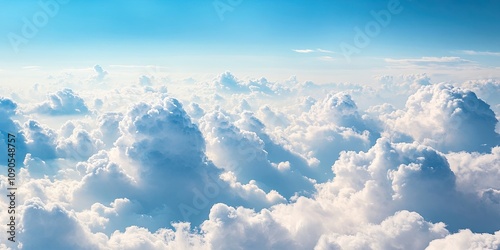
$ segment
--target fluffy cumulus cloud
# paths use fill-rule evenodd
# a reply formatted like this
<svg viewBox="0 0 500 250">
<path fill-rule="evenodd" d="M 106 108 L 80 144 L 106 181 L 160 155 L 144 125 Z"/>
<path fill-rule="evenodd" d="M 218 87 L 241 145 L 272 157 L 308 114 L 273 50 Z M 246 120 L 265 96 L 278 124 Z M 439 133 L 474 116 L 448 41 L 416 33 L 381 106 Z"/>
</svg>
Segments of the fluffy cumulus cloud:
<svg viewBox="0 0 500 250">
<path fill-rule="evenodd" d="M 288 178 L 294 178 L 296 183 L 303 191 L 304 186 L 308 186 L 312 187 L 312 184 L 306 179 L 288 172 L 283 173 L 273 166 L 267 157 L 267 152 L 264 148 L 264 141 L 254 132 L 246 130 L 242 130 L 231 122 L 229 117 L 220 112 L 216 112 L 206 114 L 201 122 L 202 129 L 206 135 L 208 146 L 207 152 L 216 165 L 235 173 L 239 180 L 245 183 L 254 180 L 261 184 L 264 184 L 272 190 L 277 190 L 282 192 L 288 197 L 292 196 L 297 190 L 293 187 L 280 184 Z M 227 151 L 228 154 L 222 153 Z"/>
<path fill-rule="evenodd" d="M 46 205 L 39 200 L 30 200 L 25 203 L 22 218 L 19 238 L 23 238 L 22 249 L 38 249 L 42 246 L 47 249 L 97 249 L 97 243 L 88 240 L 90 234 L 79 222 L 73 213 L 57 205 Z M 49 240 L 58 235 L 61 239 Z"/>
<path fill-rule="evenodd" d="M 56 143 L 57 137 L 56 132 L 51 129 L 44 126 L 34 120 L 28 120 L 24 125 L 24 134 L 26 138 L 27 147 L 32 156 L 38 157 L 42 159 L 52 159 L 56 157 L 56 152 L 55 150 L 57 142 Z"/>
<path fill-rule="evenodd" d="M 222 92 L 241 93 L 250 93 L 248 92 L 260 93 L 268 95 L 276 95 L 288 93 L 292 90 L 290 88 L 281 84 L 270 82 L 265 78 L 243 81 L 239 79 L 230 72 L 226 71 L 216 77 L 211 85 Z"/>
<path fill-rule="evenodd" d="M 487 152 L 494 146 L 499 145 L 500 139 L 499 134 L 495 132 L 495 127 L 498 121 L 495 114 L 487 103 L 477 97 L 474 92 L 444 84 L 437 84 L 420 88 L 416 93 L 409 97 L 402 115 L 390 124 L 401 132 L 409 135 L 416 140 L 423 143 L 434 147 L 444 152 L 453 151 L 468 151 Z"/>
<path fill-rule="evenodd" d="M 396 106 L 404 106 L 405 103 L 410 95 L 414 94 L 420 87 L 430 85 L 432 84 L 431 79 L 428 75 L 424 74 L 412 74 L 408 75 L 403 75 L 395 76 L 389 75 L 377 76 L 376 79 L 380 85 L 379 90 L 376 95 L 383 102 L 390 103 Z M 382 103 L 376 103 L 376 105 L 380 105 Z"/>
<path fill-rule="evenodd" d="M 220 204 L 213 207 L 208 220 L 201 224 L 206 236 L 215 245 L 214 249 L 245 249 L 251 246 L 262 249 L 354 249 L 358 248 L 379 249 L 424 249 L 431 241 L 447 236 L 450 232 L 445 228 L 448 222 L 455 228 L 473 226 L 474 220 L 490 224 L 494 229 L 499 216 L 498 211 L 491 210 L 489 215 L 474 214 L 472 220 L 455 221 L 462 212 L 454 207 L 467 206 L 475 206 L 455 190 L 454 175 L 450 169 L 445 157 L 431 148 L 415 144 L 400 143 L 396 144 L 389 143 L 386 139 L 380 139 L 372 149 L 365 153 L 344 153 L 332 168 L 336 174 L 334 181 L 319 185 L 317 195 L 312 198 L 301 197 L 291 204 L 276 205 L 269 210 L 265 209 L 258 212 L 242 208 L 235 208 Z M 447 222 L 432 223 L 428 221 L 447 221 Z M 445 200 L 438 200 L 448 196 L 452 196 Z M 230 228 L 240 228 L 243 230 L 235 230 Z M 252 242 L 256 237 L 258 242 Z"/>
<path fill-rule="evenodd" d="M 64 89 L 52 94 L 48 95 L 48 100 L 36 106 L 35 111 L 40 113 L 52 115 L 61 115 L 80 114 L 84 114 L 90 111 L 89 110 L 83 99 L 76 94 L 70 89 Z"/>
<path fill-rule="evenodd" d="M 462 84 L 462 87 L 465 88 L 469 89 L 477 94 L 481 99 L 485 100 L 491 105 L 498 105 L 500 102 L 496 96 L 495 94 L 499 92 L 500 90 L 500 82 L 496 80 L 492 79 L 488 79 L 490 80 L 478 80 L 468 81 Z"/>
<path fill-rule="evenodd" d="M 8 98 L 0 97 L 0 115 L 3 119 L 0 119 L 0 148 L 3 152 L 7 152 L 8 147 L 9 139 L 13 139 L 18 141 L 18 154 L 24 156 L 26 152 L 25 151 L 24 135 L 18 132 L 21 126 L 13 117 L 18 109 L 18 104 Z M 1 162 L 3 163 L 7 162 L 7 154 L 1 154 L 0 157 Z M 16 136 L 18 138 L 12 138 Z"/>
<path fill-rule="evenodd" d="M 205 190 L 209 196 L 223 195 L 224 191 L 218 185 L 220 172 L 206 157 L 204 153 L 205 145 L 202 135 L 195 124 L 193 124 L 179 102 L 175 99 L 165 98 L 154 104 L 140 103 L 135 105 L 130 109 L 119 123 L 120 135 L 116 142 L 116 147 L 109 152 L 103 151 L 89 159 L 81 168 L 85 175 L 81 185 L 77 192 L 88 197 L 99 197 L 98 202 L 105 204 L 112 202 L 116 198 L 105 193 L 101 195 L 99 187 L 104 188 L 110 184 L 116 187 L 121 196 L 139 202 L 140 206 L 138 213 L 148 214 L 156 211 L 157 215 L 168 221 L 183 220 L 199 215 L 201 210 L 207 210 L 209 202 L 206 197 Z M 181 193 L 180 186 L 189 186 Z"/>
<path fill-rule="evenodd" d="M 381 215 L 386 211 L 391 212 L 402 209 L 416 211 L 425 217 L 433 221 L 444 221 L 450 229 L 455 230 L 464 227 L 486 230 L 494 229 L 497 225 L 489 219 L 500 217 L 497 206 L 493 204 L 487 206 L 477 205 L 481 198 L 473 198 L 462 192 L 456 186 L 456 175 L 451 169 L 446 157 L 432 148 L 414 143 L 389 143 L 385 138 L 379 140 L 376 145 L 366 153 L 362 152 L 357 154 L 352 152 L 343 154 L 333 166 L 333 170 L 336 174 L 333 182 L 324 184 L 321 188 L 320 195 L 331 196 L 331 193 L 347 195 L 351 198 L 341 203 L 342 205 L 351 200 L 360 210 L 360 216 L 365 209 L 365 216 L 370 219 L 381 219 Z M 482 212 L 467 214 L 463 213 L 463 209 Z M 361 203 L 358 199 L 369 198 Z"/>
<path fill-rule="evenodd" d="M 404 210 L 398 212 L 393 216 L 388 217 L 378 225 L 371 225 L 353 235 L 344 235 L 335 233 L 328 235 L 322 235 L 314 249 L 405 249 L 424 249 L 429 241 L 442 237 L 448 233 L 443 224 L 441 223 L 434 224 L 426 221 L 417 213 Z"/>
<path fill-rule="evenodd" d="M 441 249 L 445 250 L 460 249 L 496 249 L 500 248 L 500 231 L 497 231 L 494 235 L 490 234 L 476 234 L 467 229 L 459 232 L 455 234 L 449 235 L 443 239 L 438 239 L 431 242 L 427 248 L 429 250 L 436 250 Z"/>
<path fill-rule="evenodd" d="M 92 77 L 94 80 L 99 82 L 104 80 L 104 79 L 108 74 L 108 72 L 103 69 L 100 65 L 95 65 L 93 69 L 94 69 L 95 73 L 96 74 Z"/>
<path fill-rule="evenodd" d="M 456 185 L 464 192 L 466 192 L 487 195 L 492 195 L 493 200 L 490 201 L 498 203 L 500 200 L 498 194 L 500 187 L 498 180 L 500 177 L 500 152 L 500 147 L 497 147 L 491 149 L 491 153 L 480 154 L 476 152 L 470 153 L 465 152 L 453 153 L 446 156 L 449 160 L 451 169 L 453 170 L 457 177 Z"/>
<path fill-rule="evenodd" d="M 120 135 L 119 126 L 119 122 L 123 119 L 124 115 L 122 113 L 111 112 L 105 113 L 99 116 L 97 120 L 99 125 L 99 131 L 98 129 L 99 136 L 105 145 L 105 146 L 109 147 L 113 146 L 114 142 L 118 139 Z"/>
<path fill-rule="evenodd" d="M 498 119 L 500 116 L 500 100 L 497 94 L 500 90 L 500 81 L 492 79 L 487 80 L 478 80 L 468 81 L 460 85 L 459 86 L 472 91 L 478 95 L 478 97 L 487 102 L 495 113 Z M 497 133 L 500 133 L 500 127 L 497 126 Z"/>
<path fill-rule="evenodd" d="M 133 76 L 129 86 L 113 82 L 113 76 L 96 64 L 94 74 L 83 78 L 95 85 L 68 88 L 57 84 L 37 86 L 38 91 L 47 91 L 48 100 L 30 98 L 31 92 L 18 92 L 13 100 L 0 96 L 0 151 L 7 152 L 9 133 L 16 136 L 16 243 L 6 240 L 6 234 L 0 239 L 0 249 L 351 249 L 498 249 L 500 245 L 500 171 L 500 138 L 498 134 L 498 84 L 493 80 L 480 80 L 457 84 L 433 83 L 427 74 L 377 77 L 377 87 L 339 83 L 323 85 L 299 81 L 294 77 L 282 82 L 273 82 L 263 78 L 243 80 L 227 71 L 210 81 L 185 80 L 177 82 L 146 72 Z M 9 199 L 0 199 L 0 228 L 7 233 Z M 464 62 L 454 58 L 426 58 L 400 63 L 417 64 Z M 0 177 L 0 190 L 7 190 L 10 181 L 4 172 Z M 0 164 L 6 169 L 6 154 L 0 154 Z M 86 103 L 94 103 L 92 111 Z"/>
<path fill-rule="evenodd" d="M 322 100 L 314 103 L 307 112 L 303 112 L 292 120 L 290 125 L 279 131 L 282 137 L 286 138 L 292 148 L 306 157 L 309 163 L 319 174 L 316 179 L 319 181 L 324 181 L 333 176 L 329 170 L 331 166 L 338 157 L 340 152 L 346 150 L 367 150 L 374 144 L 376 139 L 380 136 L 379 129 L 373 122 L 371 118 L 362 115 L 352 97 L 345 92 L 328 93 Z"/>
</svg>

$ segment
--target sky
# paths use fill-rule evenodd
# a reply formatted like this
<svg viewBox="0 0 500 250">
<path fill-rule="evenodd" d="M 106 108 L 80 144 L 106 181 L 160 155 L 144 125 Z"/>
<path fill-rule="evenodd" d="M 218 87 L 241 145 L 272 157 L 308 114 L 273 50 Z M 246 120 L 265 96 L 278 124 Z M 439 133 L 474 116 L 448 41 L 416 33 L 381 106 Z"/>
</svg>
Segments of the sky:
<svg viewBox="0 0 500 250">
<path fill-rule="evenodd" d="M 63 1 L 55 7 L 30 1 L 4 3 L 1 18 L 0 31 L 6 34 L 1 41 L 2 68 L 17 68 L 34 65 L 47 68 L 60 67 L 68 64 L 83 67 L 89 64 L 113 65 L 117 64 L 140 65 L 158 65 L 182 72 L 190 70 L 208 73 L 227 70 L 255 76 L 265 71 L 270 77 L 283 78 L 293 74 L 321 82 L 366 80 L 380 70 L 405 72 L 398 63 L 388 63 L 385 59 L 420 59 L 424 57 L 433 58 L 423 66 L 436 62 L 441 66 L 440 58 L 452 57 L 465 67 L 480 67 L 484 77 L 499 77 L 495 70 L 499 65 L 498 56 L 500 37 L 497 31 L 499 20 L 495 12 L 500 6 L 496 0 L 466 1 L 370 1 L 311 1 L 306 4 L 302 1 L 242 1 L 149 1 L 145 2 L 129 1 Z M 374 20 L 377 26 L 368 37 L 368 41 L 355 53 L 345 53 L 341 44 L 355 45 L 356 27 L 363 32 Z M 34 36 L 20 41 L 8 35 L 16 34 L 23 37 L 23 28 L 28 23 L 34 24 Z M 395 10 L 382 25 L 371 13 L 380 13 L 382 19 L 392 3 Z M 373 74 L 363 79 L 356 74 L 361 69 Z M 435 74 L 451 74 L 450 70 L 439 68 Z M 313 51 L 309 53 L 298 53 L 293 50 Z"/>
<path fill-rule="evenodd" d="M 328 0 L 286 0 L 86 1 L 66 0 L 0 1 L 0 188 L 0 250 L 28 249 L 180 250 L 257 249 L 500 249 L 500 33 L 499 0 L 420 0 Z"/>
</svg>

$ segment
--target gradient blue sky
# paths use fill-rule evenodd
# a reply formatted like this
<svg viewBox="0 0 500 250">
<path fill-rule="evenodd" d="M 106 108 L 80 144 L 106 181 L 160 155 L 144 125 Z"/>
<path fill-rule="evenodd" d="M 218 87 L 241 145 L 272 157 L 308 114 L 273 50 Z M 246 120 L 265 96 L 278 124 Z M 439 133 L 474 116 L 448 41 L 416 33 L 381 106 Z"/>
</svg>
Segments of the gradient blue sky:
<svg viewBox="0 0 500 250">
<path fill-rule="evenodd" d="M 224 13 L 224 21 L 220 18 L 211 0 L 162 1 L 99 1 L 95 0 L 81 1 L 74 0 L 61 5 L 58 13 L 47 22 L 27 44 L 20 44 L 18 53 L 14 51 L 8 37 L 10 33 L 21 34 L 24 18 L 31 20 L 37 13 L 43 10 L 36 1 L 1 1 L 0 20 L 0 44 L 0 68 L 19 67 L 34 65 L 49 67 L 104 65 L 124 64 L 137 65 L 157 65 L 175 68 L 179 71 L 191 71 L 204 70 L 215 73 L 225 70 L 244 70 L 266 73 L 265 71 L 294 75 L 305 72 L 321 74 L 325 72 L 373 68 L 386 66 L 385 58 L 400 59 L 431 57 L 458 57 L 469 60 L 482 67 L 500 67 L 500 49 L 500 2 L 496 0 L 460 1 L 442 0 L 400 1 L 403 11 L 393 16 L 391 22 L 376 36 L 372 38 L 369 45 L 353 58 L 354 62 L 348 63 L 340 51 L 340 43 L 345 42 L 353 45 L 354 27 L 364 28 L 367 23 L 374 20 L 369 11 L 385 10 L 389 1 L 359 0 L 355 1 L 341 0 L 328 1 L 324 0 L 294 1 L 244 0 L 230 11 Z M 293 49 L 322 49 L 336 53 L 296 53 Z"/>
</svg>

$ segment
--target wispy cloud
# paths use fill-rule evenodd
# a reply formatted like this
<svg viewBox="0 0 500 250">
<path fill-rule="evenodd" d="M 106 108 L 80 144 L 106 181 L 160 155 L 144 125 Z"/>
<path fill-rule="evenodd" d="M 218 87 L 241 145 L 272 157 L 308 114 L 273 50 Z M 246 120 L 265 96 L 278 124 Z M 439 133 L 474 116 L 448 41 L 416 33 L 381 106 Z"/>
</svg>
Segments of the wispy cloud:
<svg viewBox="0 0 500 250">
<path fill-rule="evenodd" d="M 325 61 L 334 61 L 335 59 L 333 57 L 329 56 L 322 56 L 317 58 L 320 60 Z"/>
<path fill-rule="evenodd" d="M 335 52 L 328 50 L 320 49 L 315 50 L 318 52 L 327 53 L 335 53 Z"/>
<path fill-rule="evenodd" d="M 311 53 L 316 51 L 309 49 L 308 49 L 293 49 L 294 52 L 301 53 Z"/>
<path fill-rule="evenodd" d="M 320 55 L 315 58 L 322 61 L 330 61 L 330 62 L 335 60 L 336 59 L 331 56 L 327 55 L 324 54 L 332 54 L 336 52 L 324 49 L 317 48 L 319 49 L 293 49 L 292 51 L 299 53 L 305 54 L 309 54 L 316 53 Z M 322 54 L 324 55 L 321 55 Z"/>
<path fill-rule="evenodd" d="M 39 70 L 42 68 L 39 66 L 25 66 L 21 68 L 24 68 L 22 69 L 33 70 Z"/>
<path fill-rule="evenodd" d="M 397 59 L 387 58 L 383 60 L 388 63 L 392 64 L 419 65 L 423 66 L 430 65 L 452 65 L 463 64 L 472 63 L 472 61 L 460 58 L 461 57 L 423 57 L 419 58 L 415 58 Z"/>
<path fill-rule="evenodd" d="M 299 53 L 313 53 L 315 52 L 320 53 L 335 53 L 335 52 L 328 50 L 317 48 L 319 49 L 293 49 L 292 51 Z"/>
<path fill-rule="evenodd" d="M 116 64 L 112 65 L 109 65 L 110 68 L 125 68 L 125 69 L 130 68 L 145 69 L 143 68 L 150 69 L 168 69 L 168 67 L 159 66 L 155 65 L 123 65 Z"/>
<path fill-rule="evenodd" d="M 470 50 L 457 50 L 456 53 L 468 55 L 473 55 L 490 56 L 500 56 L 500 52 L 481 51 Z"/>
</svg>

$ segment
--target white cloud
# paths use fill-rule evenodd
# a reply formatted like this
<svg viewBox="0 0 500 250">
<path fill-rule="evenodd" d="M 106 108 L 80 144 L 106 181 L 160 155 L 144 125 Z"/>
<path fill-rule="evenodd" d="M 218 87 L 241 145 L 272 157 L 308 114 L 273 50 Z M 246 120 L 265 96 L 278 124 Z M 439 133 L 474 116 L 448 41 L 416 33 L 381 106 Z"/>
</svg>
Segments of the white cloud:
<svg viewBox="0 0 500 250">
<path fill-rule="evenodd" d="M 93 196 L 101 198 L 95 201 L 105 204 L 114 201 L 113 197 L 105 194 L 101 195 L 99 190 L 112 183 L 116 188 L 111 194 L 119 197 L 137 200 L 144 204 L 143 213 L 149 213 L 157 209 L 164 210 L 161 214 L 170 220 L 195 219 L 188 216 L 192 214 L 179 209 L 180 203 L 193 208 L 193 201 L 201 191 L 202 195 L 208 185 L 217 185 L 219 171 L 212 163 L 207 161 L 204 153 L 205 147 L 205 142 L 197 126 L 193 124 L 179 102 L 175 99 L 165 98 L 157 100 L 151 104 L 141 103 L 135 105 L 129 110 L 120 123 L 121 137 L 115 142 L 116 148 L 109 153 L 100 153 L 101 157 L 92 157 L 86 165 L 86 175 L 81 190 L 90 200 Z M 204 203 L 194 209 L 193 216 L 201 216 L 200 210 L 208 210 L 209 201 L 204 197 L 200 197 Z M 215 186 L 218 190 L 210 189 L 210 195 L 212 199 L 221 199 L 227 191 Z M 185 185 L 191 187 L 181 192 L 177 187 Z M 163 193 L 162 197 L 156 197 L 157 193 Z"/>
<path fill-rule="evenodd" d="M 143 86 L 151 86 L 153 84 L 154 78 L 152 77 L 146 76 L 144 75 L 139 78 L 139 84 Z"/>
<path fill-rule="evenodd" d="M 486 80 L 471 80 L 459 85 L 459 87 L 473 91 L 480 98 L 489 104 L 492 110 L 496 113 L 497 117 L 500 117 L 500 99 L 498 98 L 498 94 L 500 91 L 500 81 L 492 79 L 488 79 Z"/>
<path fill-rule="evenodd" d="M 417 213 L 404 210 L 398 212 L 393 216 L 388 217 L 378 225 L 369 225 L 363 230 L 358 232 L 353 235 L 344 235 L 340 234 L 322 235 L 314 249 L 320 250 L 321 249 L 424 249 L 427 245 L 429 241 L 446 236 L 448 233 L 443 223 L 437 223 L 435 224 L 425 221 L 423 217 Z"/>
<path fill-rule="evenodd" d="M 332 51 L 323 49 L 317 48 L 319 49 L 292 49 L 292 51 L 299 53 L 311 53 L 315 52 L 320 53 L 335 53 Z"/>
<path fill-rule="evenodd" d="M 318 175 L 314 175 L 317 180 L 324 181 L 332 176 L 329 170 L 331 166 L 338 157 L 339 153 L 344 150 L 368 150 L 379 136 L 378 128 L 372 124 L 371 119 L 363 117 L 359 112 L 356 104 L 352 99 L 350 95 L 345 92 L 338 93 L 330 93 L 323 99 L 314 103 L 309 110 L 292 120 L 290 125 L 280 132 L 280 136 L 288 139 L 290 145 L 295 151 L 300 153 L 306 157 L 311 163 L 320 164 L 316 169 Z"/>
<path fill-rule="evenodd" d="M 315 51 L 316 50 L 308 49 L 293 49 L 294 52 L 301 53 L 311 53 Z"/>
<path fill-rule="evenodd" d="M 423 57 L 419 58 L 414 58 L 396 59 L 388 58 L 384 59 L 386 63 L 393 64 L 406 65 L 429 66 L 435 65 L 446 66 L 455 66 L 464 64 L 468 64 L 472 63 L 472 61 L 460 58 L 461 57 Z"/>
<path fill-rule="evenodd" d="M 14 119 L 15 114 L 18 113 L 18 104 L 8 98 L 0 97 L 0 117 L 3 117 L 0 120 L 0 149 L 3 152 L 8 152 L 8 140 L 13 138 L 18 143 L 13 144 L 17 147 L 16 153 L 18 158 L 24 158 L 26 151 L 25 139 L 23 134 L 19 132 L 21 128 L 19 122 Z M 0 164 L 5 164 L 7 161 L 7 154 L 0 154 Z M 9 135 L 10 134 L 17 138 L 14 138 L 11 135 L 9 139 Z"/>
<path fill-rule="evenodd" d="M 417 90 L 422 86 L 431 85 L 431 80 L 429 76 L 425 74 L 414 74 L 412 75 L 408 75 L 390 76 L 392 75 L 377 76 L 376 78 L 382 86 L 385 91 L 389 91 L 400 94 L 409 92 L 413 93 Z M 404 97 L 407 98 L 407 96 Z"/>
<path fill-rule="evenodd" d="M 324 55 L 322 56 L 318 56 L 317 59 L 323 61 L 327 61 L 332 62 L 330 61 L 335 61 L 335 58 L 331 56 L 325 55 L 324 54 L 332 54 L 336 52 L 334 52 L 329 50 L 321 49 L 293 49 L 294 52 L 302 54 L 311 54 L 313 53 L 318 54 L 322 54 Z"/>
<path fill-rule="evenodd" d="M 42 159 L 51 159 L 56 158 L 56 154 L 57 136 L 56 132 L 49 128 L 48 128 L 33 120 L 29 120 L 23 125 L 25 138 L 26 138 L 26 143 L 29 151 L 33 156 L 38 157 Z"/>
<path fill-rule="evenodd" d="M 321 49 L 317 49 L 316 51 L 324 53 L 336 53 L 334 52 L 329 50 Z"/>
<path fill-rule="evenodd" d="M 243 87 L 239 80 L 233 75 L 230 72 L 226 71 L 218 76 L 214 81 L 215 86 L 222 89 L 232 90 L 234 91 L 241 90 Z"/>
<path fill-rule="evenodd" d="M 105 77 L 107 83 L 54 92 L 31 113 L 38 100 L 20 95 L 16 102 L 0 97 L 0 130 L 17 132 L 19 152 L 18 193 L 19 239 L 25 249 L 47 248 L 58 249 L 346 249 L 357 248 L 384 249 L 453 249 L 476 247 L 498 249 L 498 223 L 500 219 L 499 152 L 495 115 L 488 104 L 495 104 L 498 90 L 495 80 L 480 80 L 457 84 L 464 89 L 444 84 L 432 84 L 427 74 L 416 74 L 378 77 L 383 86 L 341 83 L 321 85 L 310 82 L 300 83 L 293 77 L 283 82 L 272 81 L 265 78 L 239 79 L 227 71 L 211 81 L 171 84 L 166 87 L 140 86 L 136 83 L 140 76 L 161 80 L 151 72 L 141 72 L 133 76 L 129 86 L 105 87 L 113 81 L 113 73 Z M 443 62 L 461 62 L 455 58 L 425 58 L 416 63 Z M 102 100 L 100 107 L 89 113 L 87 101 Z M 39 90 L 61 89 L 59 83 L 53 85 L 40 84 Z M 6 190 L 7 178 L 0 174 L 0 189 Z M 85 107 L 87 116 L 52 116 L 81 114 Z M 0 248 L 17 248 L 2 241 Z M 5 228 L 6 218 L 0 217 L 1 228 Z M 0 207 L 6 207 L 6 199 L 0 199 Z"/>
<path fill-rule="evenodd" d="M 285 114 L 281 113 L 274 112 L 269 106 L 265 105 L 261 107 L 260 107 L 258 111 L 258 113 L 262 118 L 263 116 L 263 122 L 269 126 L 277 126 L 286 127 L 291 123 L 288 119 Z"/>
<path fill-rule="evenodd" d="M 108 112 L 110 113 L 105 113 L 100 115 L 97 120 L 98 120 L 100 138 L 104 143 L 107 147 L 111 147 L 113 144 L 119 137 L 121 135 L 119 129 L 119 123 L 124 117 L 124 115 L 120 113 Z"/>
<path fill-rule="evenodd" d="M 215 204 L 211 210 L 208 220 L 203 223 L 201 227 L 206 233 L 205 237 L 209 244 L 213 249 L 248 249 L 252 248 L 257 249 L 297 249 L 298 246 L 294 239 L 286 229 L 276 221 L 268 210 L 264 210 L 259 213 L 241 207 L 237 208 L 229 207 L 223 204 Z"/>
<path fill-rule="evenodd" d="M 100 65 L 95 65 L 94 68 L 93 68 L 96 74 L 93 78 L 94 80 L 99 81 L 99 82 L 104 80 L 104 79 L 108 74 L 108 72 L 103 69 Z"/>
<path fill-rule="evenodd" d="M 189 230 L 189 224 L 185 223 L 177 223 L 173 225 L 176 231 L 165 229 L 161 229 L 153 233 L 149 232 L 147 229 L 134 226 L 128 228 L 123 232 L 116 231 L 111 236 L 106 244 L 109 249 L 114 249 L 133 250 L 137 249 L 152 250 L 166 250 L 189 249 L 209 249 L 204 243 L 203 238 L 198 235 L 193 235 Z"/>
<path fill-rule="evenodd" d="M 17 107 L 17 104 L 13 101 L 7 98 L 1 97 L 0 100 L 0 111 L 6 115 L 10 115 L 14 114 Z"/>
<path fill-rule="evenodd" d="M 474 55 L 491 56 L 500 56 L 500 52 L 481 51 L 470 50 L 458 50 L 457 53 L 469 55 Z"/>
<path fill-rule="evenodd" d="M 34 199 L 26 202 L 23 210 L 22 219 L 20 222 L 20 233 L 19 237 L 22 243 L 22 249 L 97 249 L 96 243 L 92 241 L 90 232 L 80 225 L 77 219 L 73 213 L 56 204 L 52 205 L 46 205 L 39 200 Z"/>
<path fill-rule="evenodd" d="M 488 151 L 491 147 L 499 144 L 499 136 L 495 131 L 495 127 L 498 122 L 494 113 L 484 101 L 478 98 L 473 92 L 454 87 L 446 84 L 437 84 L 422 87 L 408 99 L 404 113 L 394 121 L 389 121 L 390 125 L 395 127 L 398 130 L 413 137 L 415 140 L 434 147 L 445 152 L 450 151 L 458 151 L 462 150 L 483 152 Z"/>
<path fill-rule="evenodd" d="M 263 190 L 258 187 L 256 181 L 252 180 L 247 184 L 243 184 L 237 181 L 237 177 L 233 173 L 229 171 L 221 175 L 221 179 L 229 183 L 230 186 L 238 195 L 247 200 L 251 200 L 254 205 L 259 204 L 256 206 L 267 207 L 276 204 L 286 202 L 286 199 L 282 196 L 275 190 L 271 190 L 267 195 Z"/>
<path fill-rule="evenodd" d="M 59 157 L 72 159 L 83 160 L 87 160 L 91 156 L 96 153 L 103 147 L 103 142 L 100 140 L 92 137 L 87 131 L 80 127 L 73 129 L 72 134 L 67 138 L 59 141 L 56 149 Z"/>
<path fill-rule="evenodd" d="M 481 154 L 475 152 L 473 153 L 461 152 L 448 154 L 447 159 L 449 160 L 451 169 L 452 169 L 457 177 L 457 187 L 463 192 L 471 193 L 481 195 L 490 189 L 500 190 L 500 184 L 498 181 L 500 177 L 500 169 L 497 167 L 500 166 L 500 147 L 498 146 L 491 149 L 491 153 Z"/>
<path fill-rule="evenodd" d="M 322 56 L 318 58 L 323 61 L 333 61 L 336 59 L 330 56 Z"/>
<path fill-rule="evenodd" d="M 295 203 L 276 205 L 269 210 L 265 209 L 257 213 L 243 208 L 234 208 L 221 204 L 215 205 L 212 209 L 208 220 L 203 223 L 202 228 L 208 241 L 214 243 L 217 249 L 286 247 L 292 249 L 323 249 L 334 246 L 346 248 L 363 247 L 374 249 L 423 249 L 430 241 L 449 235 L 444 223 L 431 223 L 423 218 L 428 217 L 435 221 L 445 220 L 455 229 L 475 222 L 469 218 L 458 218 L 461 208 L 472 209 L 470 203 L 452 198 L 441 200 L 448 195 L 454 196 L 454 176 L 448 166 L 444 156 L 430 148 L 414 144 L 390 144 L 385 140 L 379 140 L 376 146 L 366 153 L 345 153 L 334 166 L 336 176 L 332 182 L 320 185 L 319 192 L 313 199 L 301 197 Z M 477 213 L 469 216 L 480 218 L 483 223 L 491 217 Z M 255 242 L 247 235 L 259 235 L 259 241 Z M 494 220 L 488 223 L 494 227 Z M 405 209 L 410 209 L 418 212 L 410 212 Z"/>
<path fill-rule="evenodd" d="M 255 131 L 247 130 L 242 129 L 231 122 L 229 117 L 220 112 L 212 112 L 206 114 L 200 121 L 200 127 L 203 132 L 207 142 L 207 154 L 214 162 L 218 166 L 225 170 L 234 172 L 239 182 L 247 183 L 254 180 L 260 185 L 266 185 L 266 191 L 276 190 L 282 195 L 287 198 L 291 197 L 294 193 L 312 188 L 312 183 L 300 174 L 291 172 L 281 172 L 271 164 L 268 158 L 268 153 L 265 149 L 267 143 L 271 141 L 263 141 Z M 237 122 L 247 127 L 247 129 L 252 126 L 252 122 L 256 122 L 257 126 L 263 123 L 252 117 L 247 117 L 248 113 L 242 113 L 242 119 Z M 294 186 L 286 185 L 289 182 L 293 182 Z"/>
<path fill-rule="evenodd" d="M 89 112 L 89 110 L 83 99 L 73 92 L 73 90 L 67 88 L 54 93 L 49 95 L 48 100 L 40 104 L 35 107 L 34 111 L 44 114 L 55 115 L 65 115 L 84 114 Z"/>
<path fill-rule="evenodd" d="M 484 234 L 474 233 L 467 229 L 454 234 L 449 235 L 443 239 L 437 239 L 431 242 L 426 249 L 429 250 L 443 250 L 466 249 L 498 249 L 500 246 L 500 231 L 498 231 L 493 234 L 489 234 L 483 233 Z"/>
<path fill-rule="evenodd" d="M 213 81 L 211 85 L 224 94 L 229 93 L 258 93 L 264 95 L 280 95 L 285 94 L 290 92 L 290 90 L 281 84 L 270 82 L 265 78 L 253 79 L 246 81 L 240 80 L 230 72 L 226 71 L 216 77 Z"/>
</svg>

